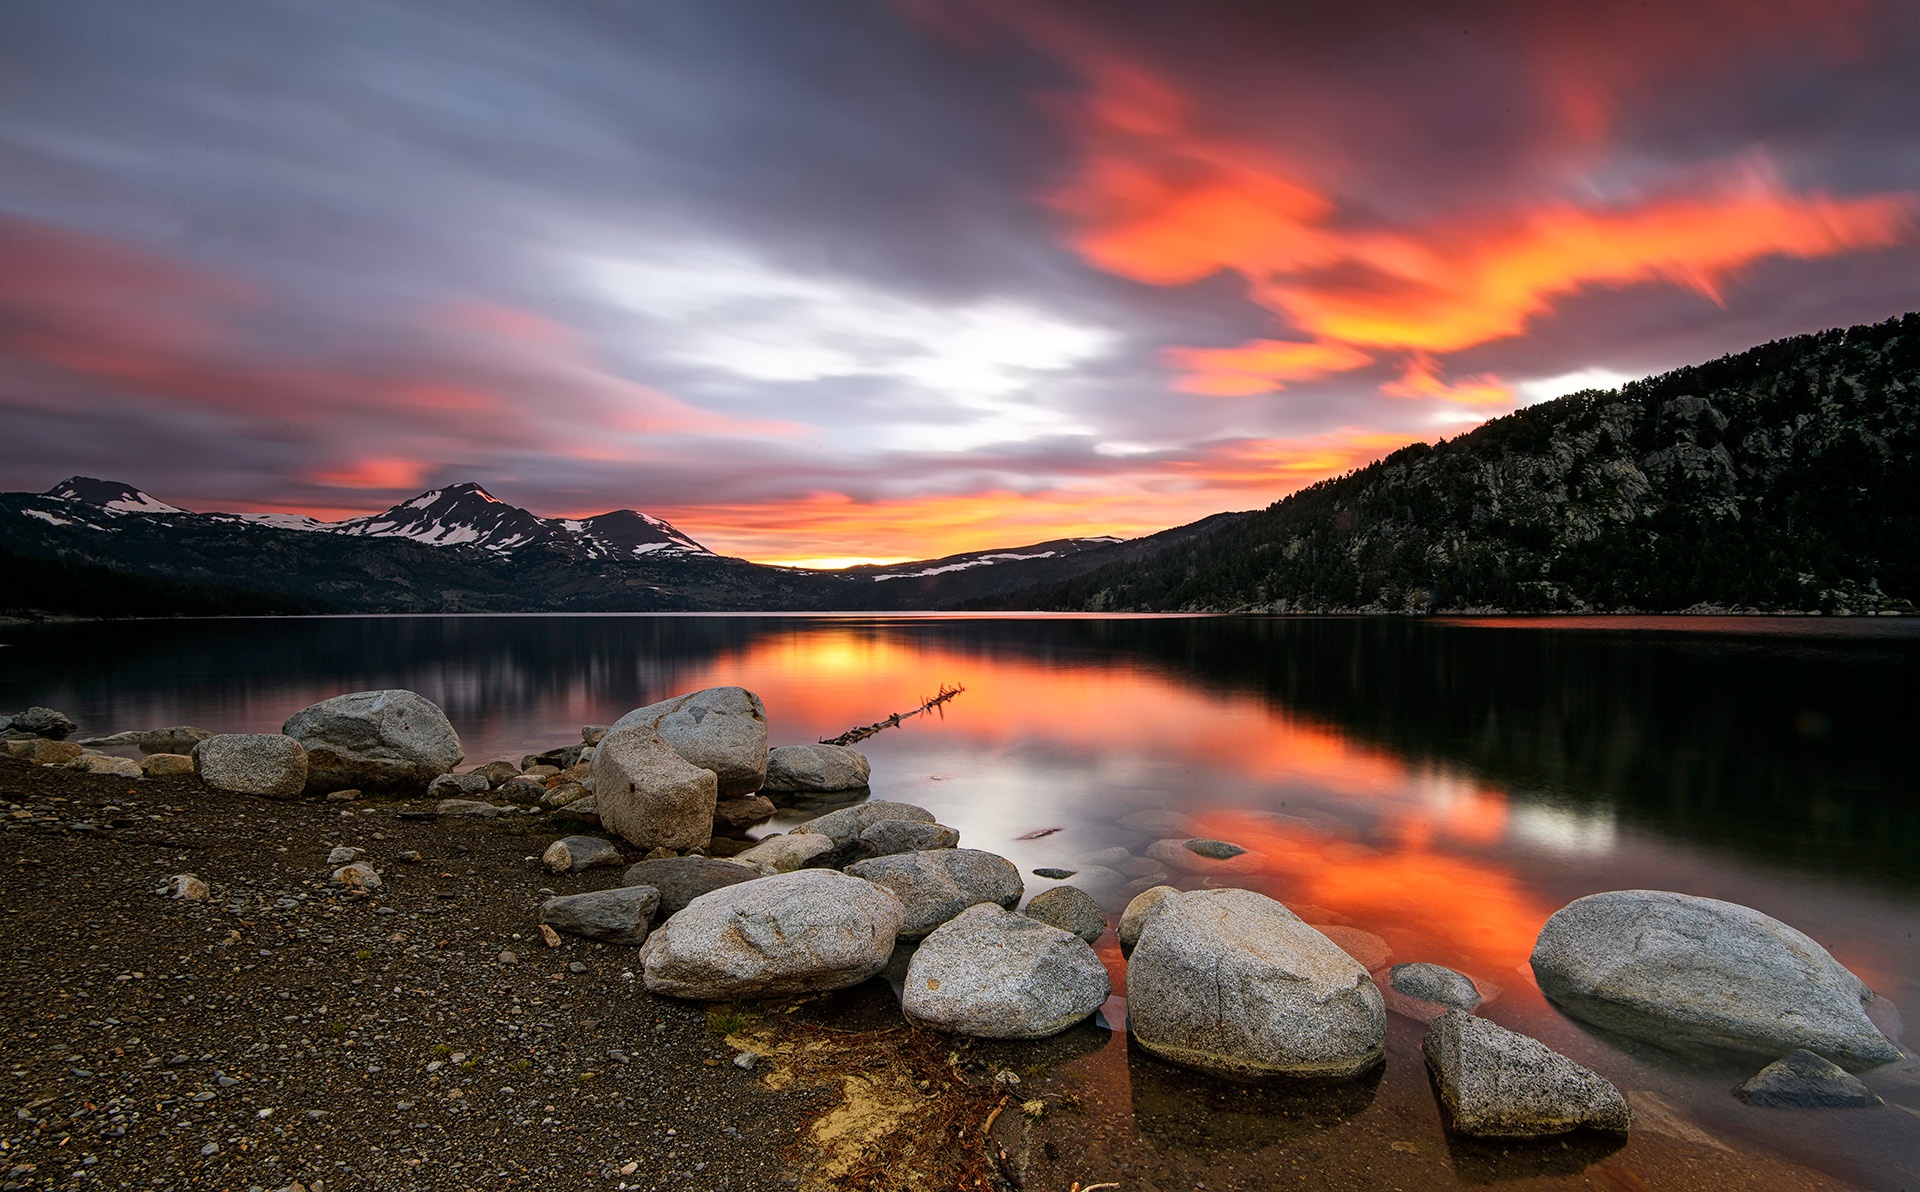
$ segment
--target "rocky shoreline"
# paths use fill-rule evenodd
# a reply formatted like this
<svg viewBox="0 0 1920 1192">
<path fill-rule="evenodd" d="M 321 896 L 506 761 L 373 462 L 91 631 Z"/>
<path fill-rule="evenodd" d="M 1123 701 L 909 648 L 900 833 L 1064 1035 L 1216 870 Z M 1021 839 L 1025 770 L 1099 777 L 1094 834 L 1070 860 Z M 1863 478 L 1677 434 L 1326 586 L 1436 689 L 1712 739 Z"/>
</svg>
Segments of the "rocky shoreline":
<svg viewBox="0 0 1920 1192">
<path fill-rule="evenodd" d="M 1066 1047 L 1119 992 L 1132 1042 L 1147 1055 L 1218 1081 L 1288 1081 L 1331 1101 L 1380 1078 L 1392 1008 L 1429 1025 L 1421 1045 L 1437 1111 L 1452 1136 L 1494 1140 L 1628 1135 L 1634 1109 L 1603 1075 L 1474 1013 L 1481 993 L 1467 976 L 1420 962 L 1373 974 L 1366 939 L 1308 925 L 1281 903 L 1246 889 L 1173 889 L 1089 864 L 1029 903 L 1020 871 L 913 805 L 869 798 L 870 765 L 857 751 L 827 744 L 768 748 L 765 709 L 751 691 L 715 687 L 642 708 L 549 753 L 454 771 L 465 759 L 443 712 L 411 691 L 354 692 L 297 712 L 281 734 L 215 734 L 182 725 L 69 742 L 76 725 L 45 708 L 9 717 L 1 772 L 10 832 L 36 842 L 14 869 L 95 904 L 93 926 L 118 942 L 60 950 L 63 966 L 16 965 L 7 997 L 30 1030 L 11 1044 L 14 1078 L 49 1088 L 18 1111 L 2 1188 L 86 1187 L 100 1163 L 161 1164 L 150 1186 L 200 1186 L 212 1171 L 263 1188 L 444 1185 L 633 1187 L 945 1186 L 948 1178 L 1014 1188 L 1059 1148 L 1008 1150 L 992 1127 L 1009 1109 L 1035 1120 L 1050 1110 L 993 1049 Z M 1847 1072 L 1900 1058 L 1861 1010 L 1871 991 L 1809 938 L 1748 908 L 1662 892 L 1618 891 L 1576 900 L 1544 925 L 1532 964 L 1542 990 L 1567 1014 L 1628 1037 L 1756 1057 L 1740 1096 L 1753 1105 L 1870 1106 L 1878 1100 Z M 378 1114 L 377 1146 L 350 1139 L 338 1174 L 308 1154 L 304 1138 L 338 1139 L 339 1095 Z M 606 1154 L 589 1177 L 578 1156 L 537 1148 L 564 1129 L 558 1101 L 584 1106 Z M 846 804 L 755 842 L 745 830 L 800 800 Z M 1156 845 L 1177 868 L 1181 850 L 1230 866 L 1243 851 L 1229 841 L 1167 838 Z M 148 956 L 119 968 L 87 955 L 104 947 Z M 58 938 L 58 916 L 14 909 Z M 1091 946 L 1114 929 L 1125 960 Z M 112 1042 L 110 1061 L 68 1035 Z M 190 1028 L 200 1049 L 159 1045 Z"/>
</svg>

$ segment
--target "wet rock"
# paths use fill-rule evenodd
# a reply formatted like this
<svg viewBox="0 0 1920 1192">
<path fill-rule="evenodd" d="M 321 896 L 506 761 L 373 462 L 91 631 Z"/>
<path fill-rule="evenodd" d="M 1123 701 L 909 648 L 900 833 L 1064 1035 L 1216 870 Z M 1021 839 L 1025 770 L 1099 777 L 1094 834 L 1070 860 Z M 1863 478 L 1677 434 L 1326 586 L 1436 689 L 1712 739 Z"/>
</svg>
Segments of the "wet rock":
<svg viewBox="0 0 1920 1192">
<path fill-rule="evenodd" d="M 1559 1134 L 1582 1128 L 1626 1134 L 1632 1117 L 1627 1101 L 1609 1081 L 1531 1038 L 1459 1010 L 1449 1010 L 1432 1023 L 1423 1042 L 1423 1054 L 1448 1123 L 1455 1132 L 1478 1137 L 1517 1138 Z"/>
<path fill-rule="evenodd" d="M 1038 1039 L 1058 1034 L 1092 1014 L 1111 994 L 1108 974 L 1090 945 L 1071 933 L 991 904 L 973 906 L 929 934 L 914 953 L 903 982 L 902 1007 L 908 1019 L 940 1031 L 976 1037 Z"/>
<path fill-rule="evenodd" d="M 833 870 L 807 869 L 741 883 L 700 896 L 655 931 L 642 950 L 643 979 L 648 991 L 666 996 L 713 1000 L 779 996 L 848 987 L 884 970 L 902 923 L 901 903 L 883 888 Z"/>
<path fill-rule="evenodd" d="M 497 817 L 508 812 L 510 808 L 480 801 L 464 799 L 445 799 L 436 804 L 435 815 L 451 817 L 489 818 Z"/>
<path fill-rule="evenodd" d="M 1191 817 L 1179 812 L 1163 809 L 1148 809 L 1124 815 L 1118 821 L 1119 826 L 1130 831 L 1141 832 L 1166 837 L 1189 837 L 1193 835 L 1195 824 Z"/>
<path fill-rule="evenodd" d="M 1141 932 L 1150 916 L 1166 897 L 1181 893 L 1176 888 L 1162 885 L 1152 887 L 1134 896 L 1126 906 L 1119 923 L 1117 933 L 1123 952 L 1130 952 L 1137 943 Z"/>
<path fill-rule="evenodd" d="M 1281 904 L 1249 890 L 1197 890 L 1162 896 L 1146 915 L 1126 970 L 1130 1031 L 1147 1051 L 1171 1062 L 1217 1075 L 1243 1079 L 1267 1076 L 1348 1077 L 1371 1068 L 1382 1059 L 1385 1035 L 1385 1001 L 1364 968 Z"/>
<path fill-rule="evenodd" d="M 753 880 L 762 876 L 758 869 L 735 860 L 701 857 L 665 857 L 638 862 L 626 869 L 621 880 L 622 886 L 646 885 L 655 888 L 660 894 L 660 913 L 662 917 L 675 915 L 699 896 L 733 885 Z"/>
<path fill-rule="evenodd" d="M 735 854 L 733 859 L 742 864 L 751 865 L 767 873 L 789 872 L 813 866 L 834 851 L 835 847 L 831 838 L 815 833 L 773 835 L 768 837 L 742 852 Z"/>
<path fill-rule="evenodd" d="M 1118 869 L 1129 861 L 1133 855 L 1124 847 L 1114 846 L 1082 854 L 1071 859 L 1076 866 L 1100 866 L 1114 869 Z"/>
<path fill-rule="evenodd" d="M 871 768 L 866 755 L 847 747 L 824 744 L 805 744 L 779 747 L 769 751 L 766 776 L 761 791 L 768 793 L 828 793 L 862 788 L 869 784 Z"/>
<path fill-rule="evenodd" d="M 1232 843 L 1206 838 L 1196 838 L 1183 841 L 1183 846 L 1189 851 L 1205 858 L 1216 860 L 1226 860 L 1245 854 L 1248 850 Z"/>
<path fill-rule="evenodd" d="M 469 797 L 483 795 L 493 788 L 485 774 L 475 773 L 460 774 L 443 774 L 436 777 L 427 785 L 427 796 L 436 798 Z"/>
<path fill-rule="evenodd" d="M 663 847 L 678 852 L 704 847 L 711 838 L 718 783 L 713 771 L 686 760 L 647 724 L 616 725 L 597 749 L 592 765 L 594 799 L 603 825 L 641 849 Z"/>
<path fill-rule="evenodd" d="M 636 946 L 645 943 L 660 906 L 660 891 L 650 886 L 627 886 L 608 890 L 550 898 L 541 906 L 541 924 L 560 931 L 616 945 Z"/>
<path fill-rule="evenodd" d="M 206 785 L 230 792 L 277 798 L 294 798 L 306 790 L 310 775 L 307 753 L 298 741 L 280 734 L 217 734 L 195 745 L 192 755 L 199 778 Z"/>
<path fill-rule="evenodd" d="M 896 820 L 933 824 L 936 820 L 931 812 L 917 806 L 901 802 L 874 800 L 837 810 L 804 822 L 791 829 L 793 833 L 816 833 L 828 836 L 839 847 L 855 842 L 867 829 L 885 821 Z"/>
<path fill-rule="evenodd" d="M 214 734 L 206 730 L 191 726 L 177 726 L 157 729 L 126 731 L 107 736 L 84 739 L 78 743 L 84 746 L 95 748 L 113 748 L 136 747 L 144 755 L 166 754 L 189 755 L 196 744 Z"/>
<path fill-rule="evenodd" d="M 1389 973 L 1389 982 L 1393 990 L 1405 996 L 1453 1009 L 1471 1011 L 1482 1002 L 1481 993 L 1472 980 L 1459 972 L 1436 964 L 1418 962 L 1393 965 Z"/>
<path fill-rule="evenodd" d="M 65 768 L 102 776 L 138 779 L 144 777 L 140 764 L 129 758 L 93 753 L 84 753 L 80 756 L 65 764 Z"/>
<path fill-rule="evenodd" d="M 714 824 L 729 829 L 743 828 L 766 821 L 775 814 L 777 809 L 771 801 L 758 795 L 720 800 L 715 805 Z"/>
<path fill-rule="evenodd" d="M 286 721 L 282 731 L 305 746 L 309 760 L 308 786 L 315 793 L 351 786 L 367 790 L 418 791 L 459 763 L 464 755 L 458 737 L 441 708 L 411 691 L 393 689 L 352 693 L 329 699 L 300 710 Z"/>
<path fill-rule="evenodd" d="M 1260 858 L 1243 850 L 1216 860 L 1209 854 L 1190 849 L 1186 839 L 1164 838 L 1150 843 L 1146 850 L 1147 858 L 1179 873 L 1218 874 L 1224 873 L 1239 874 L 1257 872 L 1260 867 Z"/>
<path fill-rule="evenodd" d="M 1862 1082 L 1838 1066 L 1811 1051 L 1799 1049 L 1768 1066 L 1733 1091 L 1751 1106 L 1807 1108 L 1860 1108 L 1880 1106 L 1884 1101 Z"/>
<path fill-rule="evenodd" d="M 23 733 L 36 737 L 57 740 L 63 739 L 77 729 L 75 722 L 61 712 L 50 708 L 36 706 L 0 719 L 0 730 Z"/>
<path fill-rule="evenodd" d="M 553 873 L 578 872 L 597 867 L 620 865 L 624 859 L 619 849 L 609 841 L 596 837 L 572 835 L 553 842 L 543 853 L 542 862 Z"/>
<path fill-rule="evenodd" d="M 1098 900 L 1104 902 L 1120 898 L 1128 883 L 1126 876 L 1114 869 L 1102 866 L 1089 865 L 1079 869 L 1071 880 L 1074 886 L 1083 890 Z"/>
<path fill-rule="evenodd" d="M 533 806 L 543 804 L 551 792 L 542 782 L 524 775 L 520 775 L 509 779 L 493 789 L 494 796 L 520 806 Z"/>
<path fill-rule="evenodd" d="M 329 879 L 332 884 L 348 889 L 358 889 L 373 890 L 381 888 L 382 880 L 372 866 L 363 861 L 356 861 L 339 867 L 332 872 Z"/>
<path fill-rule="evenodd" d="M 888 819 L 873 824 L 859 833 L 858 843 L 862 852 L 869 857 L 885 856 L 911 852 L 956 848 L 960 840 L 959 832 L 949 826 L 901 819 Z"/>
<path fill-rule="evenodd" d="M 205 901 L 210 895 L 210 888 L 206 882 L 194 874 L 179 874 L 169 877 L 161 888 L 160 893 L 178 900 Z"/>
<path fill-rule="evenodd" d="M 139 767 L 143 775 L 148 778 L 171 778 L 191 776 L 195 771 L 194 761 L 190 755 L 160 752 L 147 754 L 139 761 Z"/>
<path fill-rule="evenodd" d="M 980 903 L 994 903 L 1009 909 L 1018 903 L 1025 889 L 1017 868 L 1000 856 L 979 850 L 943 849 L 875 858 L 848 867 L 849 874 L 884 887 L 898 897 L 904 911 L 900 929 L 903 940 L 920 939 L 967 908 Z"/>
<path fill-rule="evenodd" d="M 1378 970 L 1386 965 L 1392 954 L 1390 946 L 1379 936 L 1359 929 L 1340 925 L 1315 924 L 1313 928 L 1327 937 L 1369 971 Z"/>
<path fill-rule="evenodd" d="M 1870 1067 L 1900 1059 L 1900 1053 L 1867 1018 L 1862 1005 L 1872 992 L 1814 940 L 1782 922 L 1738 904 L 1668 892 L 1633 890 L 1597 894 L 1576 900 L 1550 917 L 1537 939 L 1531 964 L 1542 991 L 1559 1007 L 1579 1019 L 1652 1043 L 1779 1056 L 1803 1047 L 1848 1068 Z"/>
<path fill-rule="evenodd" d="M 768 761 L 766 711 L 759 697 L 743 688 L 730 686 L 705 689 L 630 711 L 612 725 L 598 747 L 602 749 L 625 729 L 644 725 L 689 763 L 713 772 L 717 781 L 717 797 L 728 798 L 750 795 L 760 790 L 767 775 Z M 599 755 L 596 751 L 594 766 L 598 775 Z M 604 795 L 596 783 L 596 793 Z"/>
<path fill-rule="evenodd" d="M 1098 902 L 1085 892 L 1073 886 L 1058 886 L 1035 895 L 1023 912 L 1028 918 L 1061 929 L 1092 944 L 1103 935 L 1107 926 L 1106 917 Z"/>
<path fill-rule="evenodd" d="M 1036 876 L 1051 880 L 1063 880 L 1073 877 L 1077 871 L 1075 870 L 1056 867 L 1041 867 L 1030 871 Z"/>
</svg>

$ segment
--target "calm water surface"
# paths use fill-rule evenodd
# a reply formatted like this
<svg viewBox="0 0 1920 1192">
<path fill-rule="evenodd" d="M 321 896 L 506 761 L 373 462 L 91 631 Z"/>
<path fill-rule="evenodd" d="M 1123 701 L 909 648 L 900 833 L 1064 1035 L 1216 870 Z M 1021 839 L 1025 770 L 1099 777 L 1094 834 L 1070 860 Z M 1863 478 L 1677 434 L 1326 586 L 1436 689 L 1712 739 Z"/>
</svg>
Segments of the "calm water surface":
<svg viewBox="0 0 1920 1192">
<path fill-rule="evenodd" d="M 1920 621 L 1744 619 L 1442 620 L 1183 618 L 596 616 L 211 621 L 0 628 L 0 708 L 42 703 L 67 711 L 89 732 L 190 722 L 215 731 L 273 731 L 298 707 L 347 690 L 406 686 L 445 706 L 475 762 L 553 747 L 638 705 L 701 686 L 740 683 L 765 698 L 775 744 L 810 741 L 912 706 L 944 682 L 967 686 L 945 711 L 868 740 L 876 796 L 913 802 L 1029 871 L 1119 846 L 1140 859 L 1154 835 L 1120 826 L 1131 812 L 1172 809 L 1192 818 L 1191 830 L 1252 849 L 1226 872 L 1169 875 L 1179 884 L 1245 885 L 1279 898 L 1312 922 L 1372 932 L 1400 960 L 1446 963 L 1498 993 L 1483 1013 L 1578 1058 L 1629 1091 L 1640 1121 L 1625 1149 L 1597 1143 L 1480 1149 L 1445 1137 L 1417 1055 L 1421 1025 L 1395 1014 L 1384 1077 L 1338 1093 L 1287 1094 L 1200 1082 L 1129 1050 L 1124 1036 L 1091 1023 L 1055 1046 L 1079 1053 L 1049 1087 L 1078 1091 L 1083 1167 L 1123 1171 L 1141 1187 L 1259 1187 L 1315 1181 L 1363 1186 L 1835 1186 L 1920 1189 L 1920 1065 L 1907 1060 L 1864 1077 L 1889 1103 L 1884 1109 L 1827 1113 L 1749 1109 L 1727 1092 L 1755 1066 L 1683 1059 L 1580 1028 L 1543 1001 L 1525 961 L 1548 914 L 1579 895 L 1615 888 L 1665 888 L 1746 903 L 1808 931 L 1882 995 L 1871 1014 L 1902 1047 L 1901 1008 L 1920 1004 L 1920 808 L 1913 760 Z M 1097 891 L 1115 911 L 1127 896 L 1111 879 Z M 1101 947 L 1123 988 L 1112 936 Z M 1125 879 L 1155 877 L 1134 859 Z M 1102 1021 L 1124 1021 L 1118 998 Z"/>
</svg>

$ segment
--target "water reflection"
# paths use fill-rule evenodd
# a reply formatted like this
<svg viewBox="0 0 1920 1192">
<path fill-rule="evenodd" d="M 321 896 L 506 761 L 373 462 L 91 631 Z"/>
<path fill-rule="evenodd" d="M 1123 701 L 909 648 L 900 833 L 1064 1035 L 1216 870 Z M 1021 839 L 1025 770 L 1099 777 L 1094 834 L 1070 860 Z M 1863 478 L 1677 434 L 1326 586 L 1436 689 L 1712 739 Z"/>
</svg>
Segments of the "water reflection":
<svg viewBox="0 0 1920 1192">
<path fill-rule="evenodd" d="M 1065 866 L 1115 910 L 1141 884 L 1244 885 L 1276 896 L 1314 923 L 1378 937 L 1385 952 L 1370 963 L 1425 959 L 1459 968 L 1500 996 L 1485 1012 L 1702 1121 L 1745 1153 L 1774 1147 L 1836 1171 L 1849 1148 L 1872 1157 L 1848 1177 L 1888 1186 L 1920 1182 L 1920 1131 L 1898 1129 L 1920 1111 L 1920 1078 L 1912 1064 L 1868 1076 L 1891 1105 L 1799 1134 L 1727 1097 L 1725 1075 L 1635 1052 L 1572 1026 L 1540 998 L 1525 962 L 1541 922 L 1572 897 L 1607 888 L 1664 887 L 1750 904 L 1810 932 L 1884 996 L 1874 1015 L 1897 1037 L 1897 1008 L 1920 994 L 1920 809 L 1907 742 L 1920 656 L 1920 623 L 1660 622 L 1642 627 L 1358 620 L 986 618 L 530 617 L 383 619 L 13 627 L 0 632 L 0 708 L 41 702 L 70 712 L 88 732 L 188 722 L 224 731 L 270 731 L 301 705 L 350 689 L 409 686 L 446 706 L 474 761 L 546 749 L 640 704 L 696 687 L 739 682 L 764 696 L 775 743 L 810 741 L 915 705 L 944 681 L 968 688 L 941 712 L 870 739 L 876 796 L 920 803 L 962 831 L 964 843 L 1005 853 L 1022 867 Z M 1253 1151 L 1280 1145 L 1289 1110 L 1236 1110 L 1269 1095 L 1197 1084 L 1105 1042 L 1077 1063 L 1125 1092 L 1105 1110 L 1168 1147 Z M 1367 1104 L 1312 1097 L 1315 1134 L 1378 1128 L 1384 1101 L 1425 1122 L 1434 1113 L 1421 1070 L 1399 1034 L 1385 1080 Z M 1475 1149 L 1452 1149 L 1449 1179 L 1473 1182 L 1505 1169 Z M 1249 851 L 1224 862 L 1184 851 L 1187 836 L 1215 837 Z M 1122 963 L 1110 937 L 1102 952 L 1122 989 Z"/>
</svg>

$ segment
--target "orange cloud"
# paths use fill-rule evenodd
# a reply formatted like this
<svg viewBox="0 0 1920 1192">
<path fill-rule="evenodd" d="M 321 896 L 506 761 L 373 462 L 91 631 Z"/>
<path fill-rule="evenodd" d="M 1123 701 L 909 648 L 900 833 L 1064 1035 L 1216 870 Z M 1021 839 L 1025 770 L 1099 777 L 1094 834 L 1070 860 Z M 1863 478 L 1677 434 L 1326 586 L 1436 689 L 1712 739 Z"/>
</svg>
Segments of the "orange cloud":
<svg viewBox="0 0 1920 1192">
<path fill-rule="evenodd" d="M 422 487 L 430 465 L 418 460 L 379 458 L 356 461 L 339 469 L 314 472 L 308 477 L 315 482 L 333 487 L 380 490 L 415 489 Z"/>
<path fill-rule="evenodd" d="M 1513 403 L 1513 391 L 1492 374 L 1478 374 L 1450 384 L 1440 380 L 1438 367 L 1430 356 L 1417 352 L 1408 359 L 1404 372 L 1399 380 L 1381 385 L 1381 391 L 1391 396 L 1419 399 L 1435 399 L 1467 406 L 1504 406 Z"/>
<path fill-rule="evenodd" d="M 1284 389 L 1283 381 L 1310 379 L 1363 366 L 1373 361 L 1371 355 L 1349 346 L 1335 343 L 1256 340 L 1238 347 L 1217 349 L 1175 347 L 1167 355 L 1185 375 L 1175 385 L 1181 391 L 1212 396 L 1236 396 Z"/>
</svg>

